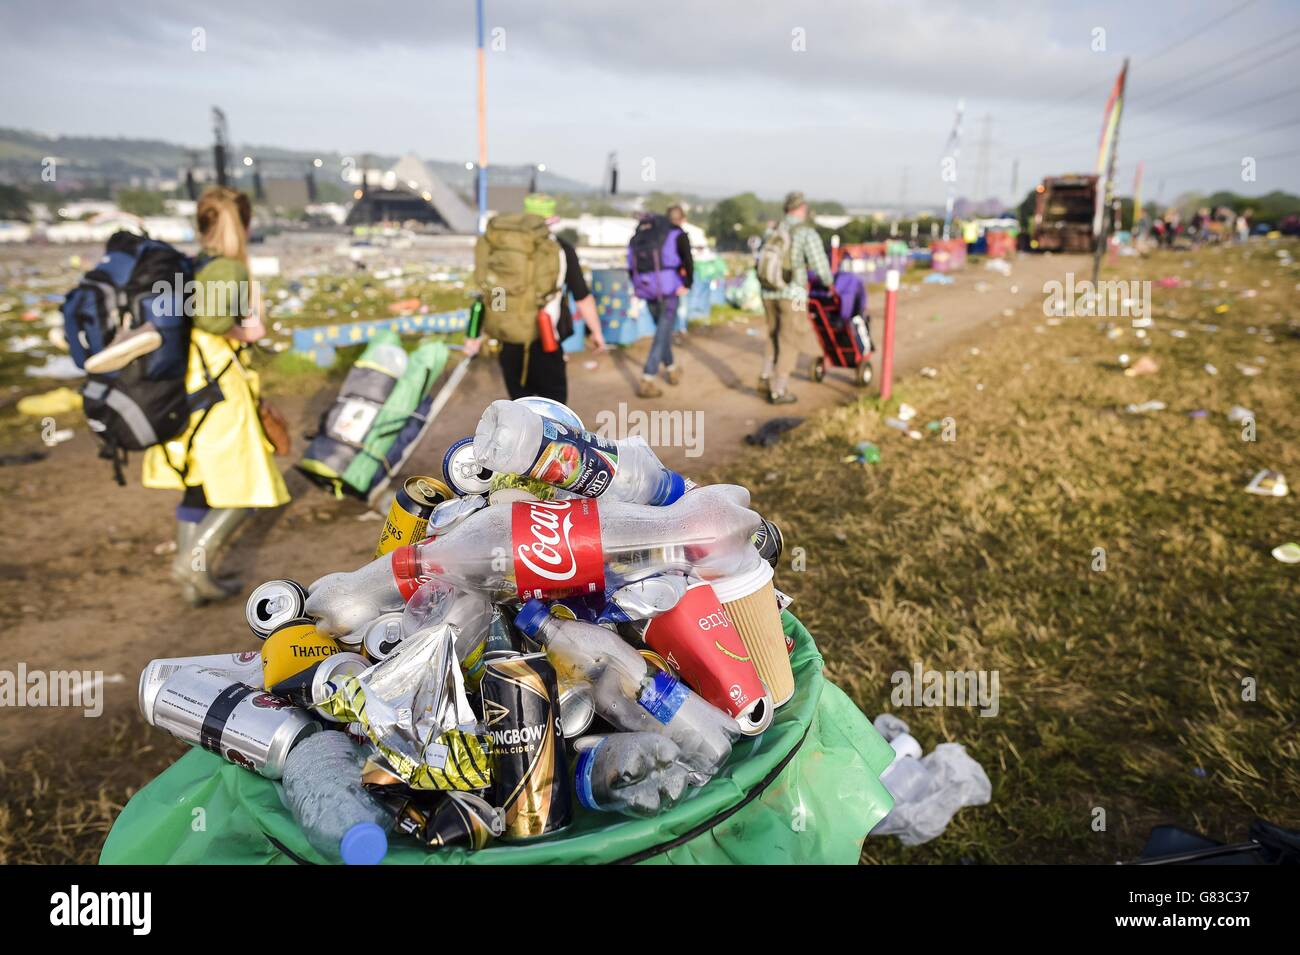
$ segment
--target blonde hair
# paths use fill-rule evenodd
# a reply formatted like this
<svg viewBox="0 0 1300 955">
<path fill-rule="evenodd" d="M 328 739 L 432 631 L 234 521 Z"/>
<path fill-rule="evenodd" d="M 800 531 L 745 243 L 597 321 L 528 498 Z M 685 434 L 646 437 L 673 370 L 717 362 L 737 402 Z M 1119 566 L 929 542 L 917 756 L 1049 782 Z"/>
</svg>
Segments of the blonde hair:
<svg viewBox="0 0 1300 955">
<path fill-rule="evenodd" d="M 214 186 L 205 190 L 197 204 L 197 223 L 201 245 L 205 250 L 219 256 L 246 261 L 247 234 L 251 223 L 251 204 L 245 194 L 223 186 Z"/>
</svg>

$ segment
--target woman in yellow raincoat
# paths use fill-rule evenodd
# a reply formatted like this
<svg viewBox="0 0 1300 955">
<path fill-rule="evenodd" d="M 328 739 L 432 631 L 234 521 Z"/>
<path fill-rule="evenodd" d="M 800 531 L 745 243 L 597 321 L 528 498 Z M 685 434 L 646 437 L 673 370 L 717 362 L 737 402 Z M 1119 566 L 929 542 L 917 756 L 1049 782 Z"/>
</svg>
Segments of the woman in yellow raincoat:
<svg viewBox="0 0 1300 955">
<path fill-rule="evenodd" d="M 209 188 L 198 201 L 197 222 L 202 251 L 192 298 L 194 314 L 186 386 L 191 395 L 210 387 L 216 402 L 192 415 L 188 429 L 178 438 L 145 451 L 142 483 L 148 487 L 183 491 L 177 510 L 176 556 L 171 569 L 188 603 L 195 605 L 236 595 L 242 587 L 238 580 L 217 577 L 213 572 L 217 559 L 254 508 L 280 507 L 290 499 L 259 416 L 259 377 L 249 366 L 246 345 L 265 336 L 258 297 L 250 280 L 246 248 L 252 208 L 246 195 L 224 187 Z"/>
</svg>

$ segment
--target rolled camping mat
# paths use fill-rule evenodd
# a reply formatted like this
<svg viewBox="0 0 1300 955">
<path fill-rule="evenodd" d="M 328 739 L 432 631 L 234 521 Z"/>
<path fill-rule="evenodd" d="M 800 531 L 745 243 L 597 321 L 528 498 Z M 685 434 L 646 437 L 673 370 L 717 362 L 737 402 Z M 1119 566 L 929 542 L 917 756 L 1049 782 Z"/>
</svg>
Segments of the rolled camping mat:
<svg viewBox="0 0 1300 955">
<path fill-rule="evenodd" d="M 843 692 L 822 675 L 822 658 L 807 630 L 788 611 L 783 618 L 787 637 L 794 640 L 795 696 L 777 711 L 773 724 L 761 736 L 742 738 L 722 772 L 670 810 L 649 820 L 576 808 L 573 824 L 558 833 L 525 843 L 494 842 L 477 853 L 458 848 L 427 851 L 403 836 L 393 836 L 384 864 L 831 863 L 856 864 L 864 837 L 892 808 L 892 799 L 878 777 L 893 758 L 893 750 Z M 277 785 L 196 747 L 130 799 L 108 835 L 99 860 L 103 864 L 320 864 L 328 861 L 310 846 L 281 800 Z M 196 809 L 203 809 L 204 827 L 195 832 Z"/>
</svg>

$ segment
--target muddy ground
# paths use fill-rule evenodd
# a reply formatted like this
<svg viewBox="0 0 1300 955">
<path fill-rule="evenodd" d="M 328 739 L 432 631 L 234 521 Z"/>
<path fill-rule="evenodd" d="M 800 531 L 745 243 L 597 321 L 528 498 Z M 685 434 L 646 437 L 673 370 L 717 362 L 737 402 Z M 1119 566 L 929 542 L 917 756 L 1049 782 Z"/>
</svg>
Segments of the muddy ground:
<svg viewBox="0 0 1300 955">
<path fill-rule="evenodd" d="M 43 461 L 0 468 L 5 547 L 0 552 L 0 669 L 99 670 L 105 678 L 104 718 L 86 721 L 76 709 L 0 709 L 0 762 L 32 747 L 79 753 L 114 716 L 135 713 L 137 676 L 150 658 L 253 649 L 241 598 L 195 610 L 183 606 L 167 573 L 175 495 L 140 487 L 138 458 L 130 465 L 128 487 L 117 487 L 84 426 L 72 441 L 53 448 Z M 633 395 L 647 343 L 599 357 L 572 355 L 569 366 L 571 404 L 591 427 L 601 415 L 644 410 L 699 412 L 702 430 L 659 450 L 666 463 L 689 474 L 716 470 L 742 453 L 744 436 L 772 417 L 807 413 L 863 394 L 845 371 L 831 371 L 822 385 L 806 380 L 807 358 L 793 389 L 801 399 L 794 405 L 774 410 L 753 390 L 762 352 L 762 319 L 693 329 L 679 349 L 685 380 L 661 399 L 644 402 Z M 221 569 L 238 573 L 248 589 L 265 579 L 290 576 L 307 584 L 325 573 L 354 568 L 369 559 L 381 526 L 359 501 L 336 500 L 292 471 L 291 460 L 281 459 L 294 499 L 291 505 L 253 521 L 227 556 Z M 957 275 L 954 286 L 924 285 L 906 289 L 900 298 L 896 373 L 906 376 L 940 360 L 946 350 L 974 343 L 1011 308 L 1042 300 L 1043 283 L 1072 270 L 1084 275 L 1088 263 L 1076 257 L 1021 257 L 1009 278 L 975 266 Z M 442 451 L 452 441 L 472 431 L 482 407 L 503 394 L 499 371 L 491 361 L 478 360 L 406 470 L 410 473 L 439 474 Z M 297 452 L 333 395 L 326 391 L 309 397 L 272 395 L 295 424 Z M 42 448 L 35 423 L 30 440 L 8 441 L 6 453 Z M 872 333 L 879 339 L 883 300 L 871 301 Z"/>
</svg>

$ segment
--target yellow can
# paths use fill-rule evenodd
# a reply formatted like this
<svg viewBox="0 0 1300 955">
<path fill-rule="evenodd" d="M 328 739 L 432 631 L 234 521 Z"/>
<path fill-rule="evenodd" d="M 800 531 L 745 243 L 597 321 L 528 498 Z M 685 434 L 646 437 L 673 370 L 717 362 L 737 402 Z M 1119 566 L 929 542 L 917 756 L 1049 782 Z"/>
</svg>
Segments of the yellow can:
<svg viewBox="0 0 1300 955">
<path fill-rule="evenodd" d="M 314 623 L 310 619 L 301 618 L 284 623 L 274 630 L 263 643 L 261 653 L 264 689 L 269 689 L 317 664 L 322 660 L 340 652 L 342 648 L 335 640 L 317 631 Z"/>
<path fill-rule="evenodd" d="M 450 488 L 442 481 L 428 476 L 416 476 L 405 481 L 392 503 L 374 554 L 375 558 L 383 556 L 400 547 L 416 543 L 424 538 L 429 518 L 436 506 L 454 496 Z"/>
</svg>

